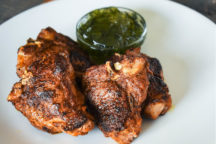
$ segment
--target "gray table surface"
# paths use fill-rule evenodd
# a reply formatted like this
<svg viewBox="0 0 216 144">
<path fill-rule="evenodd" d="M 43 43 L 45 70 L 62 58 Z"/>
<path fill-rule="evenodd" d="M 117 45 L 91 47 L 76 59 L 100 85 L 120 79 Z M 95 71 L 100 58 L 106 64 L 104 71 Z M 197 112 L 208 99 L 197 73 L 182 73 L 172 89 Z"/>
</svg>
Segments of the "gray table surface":
<svg viewBox="0 0 216 144">
<path fill-rule="evenodd" d="M 0 24 L 12 17 L 19 13 L 28 9 L 32 7 L 42 3 L 48 0 L 0 0 Z M 216 0 L 172 0 L 177 2 L 192 8 L 201 13 L 216 23 Z"/>
</svg>

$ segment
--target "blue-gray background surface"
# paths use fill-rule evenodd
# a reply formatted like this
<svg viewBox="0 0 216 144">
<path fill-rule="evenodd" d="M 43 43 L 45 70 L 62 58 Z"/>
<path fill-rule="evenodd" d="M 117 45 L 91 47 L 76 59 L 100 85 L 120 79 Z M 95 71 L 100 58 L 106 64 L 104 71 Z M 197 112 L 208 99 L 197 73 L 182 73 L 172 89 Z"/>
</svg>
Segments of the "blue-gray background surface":
<svg viewBox="0 0 216 144">
<path fill-rule="evenodd" d="M 8 19 L 25 10 L 42 3 L 45 1 L 49 1 L 47 0 L 0 0 L 0 24 L 7 20 Z M 172 0 L 177 2 L 192 8 L 201 13 L 216 23 L 216 0 Z"/>
</svg>

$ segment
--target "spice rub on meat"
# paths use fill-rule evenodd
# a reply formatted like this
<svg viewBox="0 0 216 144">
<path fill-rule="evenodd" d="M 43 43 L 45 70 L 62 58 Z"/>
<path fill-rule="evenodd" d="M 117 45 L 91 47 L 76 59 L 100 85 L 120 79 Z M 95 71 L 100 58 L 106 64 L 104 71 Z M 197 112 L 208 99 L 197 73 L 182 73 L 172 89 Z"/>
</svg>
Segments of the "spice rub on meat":
<svg viewBox="0 0 216 144">
<path fill-rule="evenodd" d="M 83 81 L 85 92 L 89 102 L 90 108 L 95 117 L 98 126 L 104 134 L 105 136 L 110 137 L 117 141 L 120 144 L 127 144 L 131 143 L 134 138 L 138 137 L 141 130 L 142 119 L 141 116 L 148 118 L 155 119 L 160 115 L 165 114 L 171 105 L 171 98 L 168 92 L 167 85 L 163 82 L 162 70 L 161 66 L 158 60 L 150 57 L 144 54 L 140 53 L 140 48 L 132 49 L 126 51 L 125 55 L 116 54 L 108 61 L 105 64 L 89 67 L 83 77 Z"/>
<path fill-rule="evenodd" d="M 169 93 L 169 90 L 167 85 L 164 81 L 164 78 L 161 64 L 160 63 L 156 58 L 152 58 L 146 55 L 143 55 L 146 57 L 149 64 L 148 77 L 150 84 L 148 89 L 147 98 L 143 104 L 142 112 L 142 116 L 146 117 L 144 118 L 156 119 L 161 115 L 163 115 L 169 110 L 172 105 L 172 101 L 171 96 Z"/>
<path fill-rule="evenodd" d="M 140 114 L 143 102 L 146 99 L 149 82 L 147 75 L 147 59 L 141 55 L 136 54 L 129 51 L 126 55 L 121 55 L 117 54 L 113 57 L 111 61 L 107 61 L 106 64 L 91 67 L 88 69 L 83 77 L 83 82 L 85 86 L 85 94 L 86 94 L 90 104 L 90 108 L 92 109 L 96 119 L 99 128 L 103 131 L 104 135 L 112 138 L 121 144 L 129 144 L 134 138 L 138 137 L 141 129 L 142 119 Z"/>
<path fill-rule="evenodd" d="M 18 51 L 17 74 L 21 80 L 13 85 L 12 90 L 8 96 L 8 101 L 12 102 L 16 109 L 26 116 L 33 126 L 53 134 L 64 132 L 76 136 L 86 134 L 94 128 L 94 122 L 92 121 L 92 117 L 86 110 L 84 95 L 78 90 L 75 78 L 83 73 L 85 68 L 90 66 L 85 54 L 79 49 L 76 43 L 67 37 L 55 32 L 53 29 L 48 27 L 48 28 L 42 30 L 38 36 L 37 40 L 29 39 L 26 45 L 20 47 Z"/>
<path fill-rule="evenodd" d="M 138 137 L 141 130 L 142 118 L 156 119 L 161 115 L 163 115 L 170 109 L 172 102 L 168 87 L 164 80 L 162 67 L 159 61 L 155 58 L 150 57 L 144 54 L 140 53 L 140 48 L 131 49 L 127 50 L 125 54 L 121 55 L 116 53 L 111 59 L 104 64 L 91 66 L 88 56 L 79 48 L 79 45 L 68 37 L 63 35 L 48 27 L 40 32 L 36 40 L 28 39 L 27 44 L 19 48 L 18 52 L 17 67 L 17 74 L 21 81 L 15 83 L 8 97 L 8 101 L 12 102 L 16 109 L 26 116 L 33 126 L 52 134 L 64 132 L 74 136 L 86 134 L 94 128 L 94 120 L 105 136 L 113 138 L 120 144 L 128 144 L 132 142 L 134 138 Z M 94 115 L 88 114 L 86 105 L 88 105 L 89 111 Z M 84 90 L 84 96 L 80 89 Z"/>
</svg>

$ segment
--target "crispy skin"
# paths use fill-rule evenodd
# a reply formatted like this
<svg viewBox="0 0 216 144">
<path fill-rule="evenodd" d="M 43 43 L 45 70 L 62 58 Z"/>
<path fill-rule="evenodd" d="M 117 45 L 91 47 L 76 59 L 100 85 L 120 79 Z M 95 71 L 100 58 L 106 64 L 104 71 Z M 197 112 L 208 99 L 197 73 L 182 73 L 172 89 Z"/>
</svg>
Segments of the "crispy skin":
<svg viewBox="0 0 216 144">
<path fill-rule="evenodd" d="M 141 129 L 142 119 L 140 114 L 143 103 L 146 98 L 149 83 L 147 75 L 147 62 L 146 58 L 141 55 L 134 55 L 133 53 L 129 53 L 125 55 L 116 54 L 111 61 L 107 61 L 106 64 L 101 65 L 92 67 L 87 70 L 83 78 L 83 82 L 85 86 L 85 92 L 88 98 L 89 102 L 97 121 L 99 128 L 103 131 L 104 135 L 112 138 L 121 144 L 128 144 L 135 138 L 139 135 Z"/>
<path fill-rule="evenodd" d="M 79 73 L 84 72 L 79 67 L 81 61 L 72 59 L 72 65 L 70 59 L 71 53 L 80 53 L 78 55 L 82 55 L 77 48 L 75 43 L 67 37 L 57 33 L 52 28 L 48 28 L 41 31 L 36 41 L 30 39 L 26 45 L 19 48 L 18 53 L 17 74 L 21 79 L 19 82 L 15 83 L 11 92 L 8 97 L 8 101 L 12 102 L 16 109 L 26 116 L 33 126 L 53 134 L 64 132 L 76 136 L 85 134 L 92 129 L 93 129 L 94 125 L 92 118 L 86 111 L 84 96 L 77 88 L 75 77 L 76 69 Z"/>
<path fill-rule="evenodd" d="M 72 64 L 75 71 L 76 76 L 81 77 L 85 71 L 85 70 L 91 66 L 91 63 L 87 54 L 83 51 L 82 51 L 77 43 L 68 37 L 61 34 L 62 33 L 57 33 L 56 31 L 49 27 L 41 31 L 41 32 L 38 36 L 37 40 L 45 42 L 49 42 L 49 41 L 53 42 L 53 41 L 58 44 L 59 43 L 64 46 L 69 47 L 70 55 L 70 60 Z"/>
<path fill-rule="evenodd" d="M 127 50 L 125 55 L 116 54 L 105 64 L 89 68 L 84 75 L 83 82 L 85 88 L 85 92 L 88 98 L 89 102 L 89 106 L 96 118 L 98 126 L 103 132 L 105 136 L 111 137 L 119 143 L 122 144 L 127 144 L 131 142 L 139 134 L 141 127 L 142 120 L 140 114 L 147 118 L 156 119 L 160 115 L 165 114 L 171 105 L 171 97 L 167 86 L 164 81 L 163 75 L 162 68 L 159 61 L 144 54 L 140 53 L 140 48 L 133 49 Z"/>
<path fill-rule="evenodd" d="M 150 83 L 148 88 L 147 97 L 143 104 L 142 105 L 142 111 L 141 113 L 144 118 L 157 119 L 160 115 L 164 115 L 170 108 L 172 104 L 171 96 L 170 96 L 168 87 L 166 83 L 164 82 L 164 78 L 163 74 L 162 67 L 158 59 L 150 57 L 150 56 L 143 54 L 140 53 L 140 48 L 135 48 L 137 49 L 131 49 L 126 51 L 126 54 L 129 55 L 131 54 L 136 55 L 142 55 L 142 57 L 146 58 L 148 63 L 147 72 L 148 78 Z"/>
<path fill-rule="evenodd" d="M 46 43 L 53 42 L 53 41 L 58 44 L 59 43 L 60 43 L 64 46 L 69 47 L 70 55 L 70 60 L 72 64 L 75 71 L 77 86 L 78 84 L 79 89 L 82 89 L 81 79 L 83 74 L 86 70 L 88 68 L 91 66 L 91 63 L 88 55 L 83 51 L 81 49 L 77 43 L 68 37 L 61 34 L 62 33 L 57 33 L 56 31 L 49 27 L 40 32 L 40 33 L 37 38 L 37 40 L 42 41 Z"/>
<path fill-rule="evenodd" d="M 148 59 L 149 67 L 148 78 L 150 82 L 147 98 L 146 100 L 143 104 L 143 109 L 142 113 L 145 118 L 156 119 L 161 115 L 164 115 L 170 108 L 172 104 L 171 96 L 170 96 L 168 87 L 166 83 L 164 81 L 163 73 L 161 64 L 160 63 L 156 58 L 153 58 L 146 56 Z"/>
</svg>

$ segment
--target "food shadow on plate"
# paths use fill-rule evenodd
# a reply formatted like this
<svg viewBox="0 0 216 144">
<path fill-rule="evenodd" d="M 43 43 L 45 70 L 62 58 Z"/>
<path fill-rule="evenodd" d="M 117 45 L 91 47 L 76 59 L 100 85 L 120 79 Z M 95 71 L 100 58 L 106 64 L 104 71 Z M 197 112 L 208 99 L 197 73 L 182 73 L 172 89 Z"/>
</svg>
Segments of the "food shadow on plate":
<svg viewBox="0 0 216 144">
<path fill-rule="evenodd" d="M 137 9 L 136 11 L 143 15 L 146 21 L 147 25 L 147 36 L 141 51 L 147 54 L 152 57 L 156 57 L 160 61 L 163 68 L 163 72 L 165 80 L 169 88 L 170 93 L 172 98 L 173 107 L 177 107 L 178 103 L 179 104 L 186 94 L 188 90 L 189 84 L 189 74 L 188 67 L 186 61 L 175 53 L 169 50 L 169 40 L 166 39 L 169 35 L 169 19 L 157 12 L 146 9 Z M 154 121 L 155 120 L 144 120 L 141 133 L 140 135 L 145 134 L 146 131 L 150 128 Z M 169 110 L 168 113 L 170 112 Z"/>
</svg>

